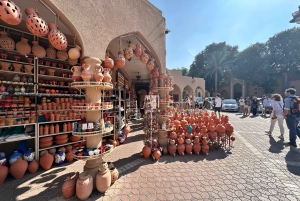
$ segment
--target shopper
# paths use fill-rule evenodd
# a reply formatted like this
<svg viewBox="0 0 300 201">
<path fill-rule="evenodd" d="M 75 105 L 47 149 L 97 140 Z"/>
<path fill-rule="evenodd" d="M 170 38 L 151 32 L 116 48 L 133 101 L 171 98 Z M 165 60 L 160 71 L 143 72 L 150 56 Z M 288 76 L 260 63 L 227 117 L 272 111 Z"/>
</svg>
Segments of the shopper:
<svg viewBox="0 0 300 201">
<path fill-rule="evenodd" d="M 210 110 L 211 108 L 211 106 L 207 98 L 205 98 L 203 104 L 202 109 L 205 110 L 203 109 Z"/>
<path fill-rule="evenodd" d="M 199 104 L 197 100 L 195 103 L 195 108 L 199 108 Z"/>
<path fill-rule="evenodd" d="M 251 102 L 249 97 L 247 97 L 245 101 L 244 110 L 244 116 L 247 116 L 249 112 L 250 115 L 250 109 L 249 111 L 251 104 Z"/>
<path fill-rule="evenodd" d="M 257 99 L 257 97 L 254 97 L 252 101 L 251 105 L 253 116 L 256 116 L 257 114 L 257 108 L 259 103 Z"/>
<path fill-rule="evenodd" d="M 294 104 L 293 100 L 296 99 L 296 91 L 294 88 L 290 88 L 285 90 L 285 96 L 288 97 L 284 99 L 284 118 L 286 119 L 286 123 L 289 130 L 289 142 L 285 142 L 285 145 L 294 146 L 292 147 L 297 147 L 296 141 L 296 137 L 297 135 L 300 139 L 300 130 L 298 127 L 299 121 L 299 117 L 294 116 L 291 110 L 292 109 L 294 108 Z"/>
<path fill-rule="evenodd" d="M 266 116 L 266 112 L 269 111 L 270 114 L 271 110 L 271 100 L 267 97 L 263 100 L 263 104 L 264 112 L 263 110 L 264 116 Z"/>
<path fill-rule="evenodd" d="M 218 92 L 215 98 L 215 108 L 214 109 L 216 113 L 218 112 L 219 119 L 220 119 L 220 115 L 221 109 L 222 101 L 220 97 L 220 95 Z"/>
<path fill-rule="evenodd" d="M 241 114 L 242 112 L 244 116 L 245 115 L 244 111 L 245 99 L 244 101 L 243 97 L 239 97 L 241 98 L 238 100 L 240 111 Z"/>
</svg>

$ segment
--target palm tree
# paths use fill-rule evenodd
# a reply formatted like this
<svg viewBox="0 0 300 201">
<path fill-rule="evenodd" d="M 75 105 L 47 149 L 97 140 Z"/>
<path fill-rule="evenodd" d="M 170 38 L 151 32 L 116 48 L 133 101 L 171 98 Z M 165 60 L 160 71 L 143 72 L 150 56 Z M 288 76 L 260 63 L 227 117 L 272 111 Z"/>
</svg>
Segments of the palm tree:
<svg viewBox="0 0 300 201">
<path fill-rule="evenodd" d="M 224 49 L 221 50 L 217 51 L 216 51 L 207 56 L 205 63 L 205 67 L 207 70 L 207 74 L 206 72 L 205 77 L 214 75 L 215 77 L 215 94 L 217 94 L 218 77 L 218 73 L 220 73 L 222 76 L 226 70 L 231 66 L 233 61 L 232 61 L 228 59 L 228 55 Z"/>
</svg>

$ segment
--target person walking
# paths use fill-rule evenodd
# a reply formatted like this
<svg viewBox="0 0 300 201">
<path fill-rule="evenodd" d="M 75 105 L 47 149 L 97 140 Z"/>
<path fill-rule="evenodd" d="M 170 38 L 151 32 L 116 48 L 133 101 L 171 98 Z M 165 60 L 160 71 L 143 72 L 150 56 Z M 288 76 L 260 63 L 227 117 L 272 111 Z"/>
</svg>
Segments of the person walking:
<svg viewBox="0 0 300 201">
<path fill-rule="evenodd" d="M 267 109 L 270 113 L 271 109 L 271 102 L 269 98 L 267 97 L 263 100 L 263 105 L 264 111 L 263 112 L 265 117 L 266 115 Z"/>
<path fill-rule="evenodd" d="M 252 101 L 251 105 L 253 116 L 256 116 L 257 114 L 258 101 L 256 97 L 254 97 Z"/>
<path fill-rule="evenodd" d="M 222 101 L 220 97 L 220 95 L 218 92 L 215 98 L 215 108 L 214 109 L 216 114 L 218 111 L 219 118 L 220 120 L 220 115 L 221 109 Z"/>
<path fill-rule="evenodd" d="M 296 137 L 297 135 L 300 139 L 300 130 L 298 127 L 299 121 L 299 117 L 295 116 L 292 110 L 293 108 L 294 110 L 294 101 L 296 98 L 296 91 L 294 88 L 290 88 L 285 90 L 285 94 L 286 98 L 284 100 L 284 118 L 286 119 L 286 123 L 289 130 L 289 142 L 285 142 L 284 144 L 290 146 L 297 147 L 296 141 Z"/>
<path fill-rule="evenodd" d="M 242 96 L 241 98 L 240 96 L 240 99 L 238 101 L 240 109 L 240 113 L 244 113 L 242 114 L 245 115 L 244 109 L 245 101 Z"/>
<path fill-rule="evenodd" d="M 244 110 L 244 116 L 247 116 L 249 112 L 250 115 L 249 107 L 250 109 L 251 103 L 250 99 L 248 96 L 245 101 Z"/>
<path fill-rule="evenodd" d="M 211 108 L 211 106 L 207 98 L 205 98 L 203 104 L 202 109 L 205 110 L 203 109 L 210 110 Z"/>
<path fill-rule="evenodd" d="M 271 102 L 273 109 L 271 116 L 271 122 L 270 124 L 269 131 L 266 131 L 267 134 L 272 135 L 272 133 L 274 129 L 276 123 L 278 120 L 278 127 L 279 125 L 281 135 L 279 137 L 280 139 L 284 139 L 284 128 L 283 124 L 284 120 L 283 110 L 284 106 L 282 98 L 280 94 L 273 94 L 272 96 L 272 100 Z"/>
</svg>

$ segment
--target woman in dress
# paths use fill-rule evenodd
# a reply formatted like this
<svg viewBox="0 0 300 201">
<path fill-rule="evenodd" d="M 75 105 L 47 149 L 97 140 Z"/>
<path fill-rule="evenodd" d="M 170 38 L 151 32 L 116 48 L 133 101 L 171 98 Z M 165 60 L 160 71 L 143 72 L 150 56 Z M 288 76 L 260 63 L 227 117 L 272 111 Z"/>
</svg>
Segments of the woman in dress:
<svg viewBox="0 0 300 201">
<path fill-rule="evenodd" d="M 279 137 L 280 139 L 284 139 L 284 129 L 283 124 L 284 120 L 283 109 L 284 107 L 283 100 L 280 94 L 273 94 L 271 104 L 273 108 L 273 110 L 271 114 L 271 121 L 269 131 L 266 131 L 267 134 L 271 135 L 274 129 L 274 127 L 277 121 L 279 126 L 281 135 Z"/>
<path fill-rule="evenodd" d="M 245 101 L 244 110 L 244 116 L 245 116 L 249 115 L 247 114 L 251 112 L 249 110 L 251 103 L 251 102 L 249 97 L 247 97 Z"/>
</svg>

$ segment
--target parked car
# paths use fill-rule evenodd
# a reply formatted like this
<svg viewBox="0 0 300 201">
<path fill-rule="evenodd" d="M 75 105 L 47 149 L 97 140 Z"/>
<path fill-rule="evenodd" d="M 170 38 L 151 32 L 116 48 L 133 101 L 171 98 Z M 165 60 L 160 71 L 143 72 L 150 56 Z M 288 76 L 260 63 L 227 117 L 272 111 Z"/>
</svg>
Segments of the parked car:
<svg viewBox="0 0 300 201">
<path fill-rule="evenodd" d="M 226 99 L 222 101 L 222 111 L 231 111 L 238 112 L 239 109 L 237 101 L 234 99 Z"/>
</svg>

